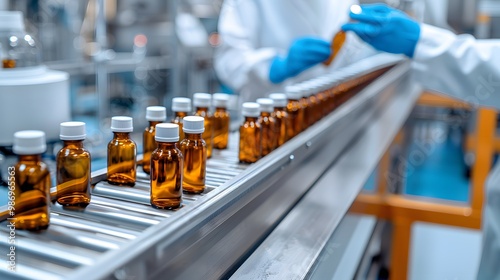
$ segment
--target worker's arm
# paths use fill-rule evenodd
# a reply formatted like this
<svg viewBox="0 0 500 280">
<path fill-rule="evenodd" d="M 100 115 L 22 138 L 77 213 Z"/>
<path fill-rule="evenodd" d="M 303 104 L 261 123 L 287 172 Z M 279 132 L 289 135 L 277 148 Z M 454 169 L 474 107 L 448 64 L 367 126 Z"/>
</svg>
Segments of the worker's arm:
<svg viewBox="0 0 500 280">
<path fill-rule="evenodd" d="M 344 25 L 343 29 L 347 31 L 353 31 L 365 41 L 377 49 L 388 52 L 404 54 L 414 59 L 415 76 L 427 89 L 450 95 L 469 102 L 474 105 L 480 105 L 500 108 L 500 40 L 476 40 L 470 35 L 455 36 L 452 32 L 423 24 L 419 24 L 402 12 L 384 5 L 376 5 L 365 5 L 351 12 L 351 17 L 355 22 Z"/>
<path fill-rule="evenodd" d="M 226 0 L 221 12 L 219 24 L 219 30 L 221 38 L 221 45 L 218 47 L 215 58 L 215 67 L 219 78 L 226 84 L 237 91 L 242 91 L 245 86 L 251 81 L 256 84 L 260 83 L 264 86 L 270 86 L 269 73 L 270 63 L 275 56 L 277 56 L 279 50 L 272 48 L 265 48 L 255 49 L 249 34 L 255 34 L 258 32 L 250 32 L 252 29 L 257 31 L 259 27 L 257 8 L 254 1 L 244 1 Z M 242 26 L 241 20 L 247 17 L 253 17 L 254 20 L 245 22 L 252 22 L 254 26 Z"/>
<path fill-rule="evenodd" d="M 219 77 L 235 90 L 242 92 L 247 84 L 254 88 L 260 84 L 266 87 L 271 87 L 271 84 L 278 84 L 288 79 L 296 76 L 302 72 L 328 59 L 331 53 L 330 42 L 315 36 L 305 36 L 296 38 L 286 50 L 275 48 L 261 48 L 258 44 L 259 38 L 251 38 L 262 32 L 258 18 L 262 15 L 257 12 L 254 1 L 239 1 L 229 0 L 224 6 L 220 16 L 219 29 L 222 41 L 216 56 L 216 69 Z"/>
<path fill-rule="evenodd" d="M 414 60 L 415 77 L 429 89 L 458 97 L 472 104 L 500 108 L 500 40 L 476 40 L 472 35 L 456 35 L 450 31 L 423 24 L 421 28 L 421 34 L 420 39 L 416 46 Z"/>
</svg>

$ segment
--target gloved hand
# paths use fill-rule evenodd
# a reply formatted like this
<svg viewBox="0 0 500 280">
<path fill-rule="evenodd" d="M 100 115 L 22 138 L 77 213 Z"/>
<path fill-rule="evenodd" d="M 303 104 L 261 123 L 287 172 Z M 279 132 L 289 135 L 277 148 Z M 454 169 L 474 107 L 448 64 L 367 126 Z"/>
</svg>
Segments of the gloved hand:
<svg viewBox="0 0 500 280">
<path fill-rule="evenodd" d="M 361 12 L 351 9 L 350 18 L 356 22 L 347 23 L 341 27 L 345 31 L 352 31 L 358 35 L 363 40 L 378 50 L 396 54 L 404 54 L 412 59 L 417 43 L 420 37 L 420 25 L 403 12 L 392 8 L 384 4 L 373 4 L 371 5 L 361 5 Z"/>
<path fill-rule="evenodd" d="M 328 59 L 331 52 L 330 43 L 320 38 L 314 37 L 302 37 L 293 42 L 289 49 L 287 56 L 285 57 L 278 56 L 274 58 L 271 64 L 269 76 L 271 82 L 276 84 L 282 82 L 288 78 L 293 77 L 315 65 Z"/>
</svg>

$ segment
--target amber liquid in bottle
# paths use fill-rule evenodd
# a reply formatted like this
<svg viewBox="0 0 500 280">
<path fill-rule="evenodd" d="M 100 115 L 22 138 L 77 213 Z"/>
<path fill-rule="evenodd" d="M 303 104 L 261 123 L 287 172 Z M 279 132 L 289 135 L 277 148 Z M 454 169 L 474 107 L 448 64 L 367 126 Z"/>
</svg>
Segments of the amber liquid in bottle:
<svg viewBox="0 0 500 280">
<path fill-rule="evenodd" d="M 179 138 L 181 142 L 184 138 L 185 140 L 185 135 L 183 131 L 183 121 L 182 121 L 184 117 L 188 116 L 188 113 L 186 112 L 174 112 L 175 114 L 174 119 L 170 122 L 179 125 Z"/>
<path fill-rule="evenodd" d="M 284 107 L 275 107 L 274 111 L 273 116 L 276 122 L 276 128 L 278 132 L 278 147 L 282 145 L 288 140 L 287 137 L 287 128 L 289 124 L 289 120 L 288 115 Z"/>
<path fill-rule="evenodd" d="M 217 149 L 226 149 L 228 145 L 229 132 L 230 120 L 230 115 L 228 111 L 224 108 L 216 108 L 213 118 L 214 128 L 213 146 Z"/>
<path fill-rule="evenodd" d="M 262 130 L 257 118 L 251 117 L 245 117 L 245 121 L 240 128 L 239 154 L 239 161 L 243 163 L 253 163 L 257 161 L 261 158 L 262 154 Z"/>
<path fill-rule="evenodd" d="M 184 157 L 184 165 L 183 190 L 190 193 L 202 193 L 205 189 L 206 168 L 207 152 L 207 147 L 205 142 L 202 138 L 202 134 L 195 134 L 185 133 L 186 137 L 180 144 L 181 151 Z"/>
<path fill-rule="evenodd" d="M 200 116 L 204 118 L 204 124 L 205 130 L 202 135 L 202 137 L 206 144 L 207 148 L 207 158 L 211 158 L 212 154 L 213 146 L 213 135 L 214 131 L 213 122 L 213 116 L 209 113 L 209 109 L 205 107 L 198 107 L 197 106 L 195 115 Z"/>
<path fill-rule="evenodd" d="M 304 126 L 304 111 L 302 108 L 301 102 L 298 100 L 289 99 L 287 106 L 287 110 L 288 116 L 290 120 L 290 124 L 288 128 L 287 134 L 287 138 L 290 139 L 294 137 L 299 134 Z"/>
<path fill-rule="evenodd" d="M 320 110 L 319 103 L 317 98 L 316 95 L 311 95 L 309 98 L 309 105 L 310 103 L 309 110 L 309 114 L 311 115 L 310 124 L 308 125 L 311 125 L 320 120 L 322 116 L 322 114 Z"/>
<path fill-rule="evenodd" d="M 150 121 L 148 126 L 143 133 L 143 158 L 142 162 L 143 162 L 142 168 L 145 173 L 150 174 L 151 168 L 151 153 L 155 150 L 156 146 L 155 135 L 155 126 L 160 123 L 162 122 L 160 121 Z"/>
<path fill-rule="evenodd" d="M 3 68 L 7 69 L 11 69 L 16 68 L 16 60 L 10 59 L 4 59 L 3 58 L 2 63 Z"/>
<path fill-rule="evenodd" d="M 15 196 L 15 211 L 14 220 L 16 229 L 36 231 L 48 228 L 50 220 L 49 203 L 50 205 L 50 192 L 51 182 L 49 170 L 47 166 L 41 159 L 41 155 L 20 155 L 18 163 L 14 166 L 15 188 L 14 192 Z"/>
<path fill-rule="evenodd" d="M 304 117 L 302 130 L 304 130 L 308 128 L 312 123 L 314 123 L 313 117 L 313 113 L 312 109 L 314 109 L 310 106 L 309 97 L 304 97 L 300 99 L 301 106 L 304 113 Z"/>
<path fill-rule="evenodd" d="M 62 205 L 67 206 L 74 206 L 85 207 L 90 203 L 91 197 L 91 189 L 90 185 L 91 173 L 91 155 L 83 146 L 83 140 L 77 140 L 73 141 L 65 140 L 63 148 L 57 153 L 57 170 L 56 174 L 57 188 L 57 202 Z"/>
<path fill-rule="evenodd" d="M 119 185 L 134 186 L 136 179 L 136 145 L 134 141 L 129 138 L 129 133 L 123 132 L 114 132 L 114 137 L 108 145 L 108 157 L 107 162 L 108 166 L 107 177 L 109 183 Z"/>
<path fill-rule="evenodd" d="M 157 145 L 157 149 L 154 150 L 151 156 L 151 205 L 156 208 L 161 209 L 174 209 L 180 207 L 182 199 L 183 169 L 183 156 L 176 142 L 172 143 L 163 143 L 159 142 Z"/>
<path fill-rule="evenodd" d="M 267 155 L 277 148 L 278 144 L 278 135 L 277 124 L 275 118 L 268 112 L 262 112 L 260 117 L 258 121 L 261 126 L 262 140 L 262 157 Z"/>
</svg>

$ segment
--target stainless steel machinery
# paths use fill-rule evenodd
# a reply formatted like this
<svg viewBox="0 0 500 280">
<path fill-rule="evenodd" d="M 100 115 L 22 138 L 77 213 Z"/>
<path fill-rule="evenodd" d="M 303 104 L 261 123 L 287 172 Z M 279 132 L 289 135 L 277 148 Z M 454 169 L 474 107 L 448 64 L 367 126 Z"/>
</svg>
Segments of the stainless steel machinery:
<svg viewBox="0 0 500 280">
<path fill-rule="evenodd" d="M 410 63 L 397 56 L 378 55 L 339 70 L 338 86 L 381 69 L 384 74 L 369 82 L 352 89 L 353 97 L 329 115 L 255 164 L 242 166 L 237 159 L 237 134 L 231 135 L 231 145 L 228 150 L 217 152 L 208 162 L 208 189 L 202 195 L 184 195 L 184 206 L 176 211 L 155 210 L 149 206 L 148 178 L 142 175 L 134 188 L 114 187 L 103 181 L 105 171 L 93 173 L 93 202 L 82 212 L 54 205 L 51 210 L 51 225 L 48 230 L 37 233 L 16 231 L 17 272 L 10 272 L 2 265 L 0 279 L 214 279 L 221 278 L 250 279 L 263 276 L 282 279 L 319 278 L 322 270 L 339 268 L 340 262 L 334 259 L 342 250 L 332 250 L 329 242 L 333 233 L 339 231 L 339 224 L 370 174 L 408 116 L 421 91 L 420 87 L 411 80 L 409 73 Z M 329 257 L 334 263 L 325 268 L 319 260 L 323 256 Z M 4 250 L 9 245 L 6 238 L 0 238 L 0 247 Z M 8 231 L 5 220 L 1 226 L 2 236 L 7 236 Z"/>
</svg>

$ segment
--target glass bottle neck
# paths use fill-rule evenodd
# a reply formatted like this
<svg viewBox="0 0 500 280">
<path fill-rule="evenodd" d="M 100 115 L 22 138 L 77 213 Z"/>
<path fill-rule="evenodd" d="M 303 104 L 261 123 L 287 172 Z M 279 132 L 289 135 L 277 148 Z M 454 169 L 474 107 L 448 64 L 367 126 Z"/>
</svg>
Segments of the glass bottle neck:
<svg viewBox="0 0 500 280">
<path fill-rule="evenodd" d="M 154 128 L 155 127 L 157 126 L 155 125 L 162 123 L 162 121 L 149 121 L 149 126 Z"/>
<path fill-rule="evenodd" d="M 197 112 L 208 112 L 209 110 L 209 108 L 207 107 L 197 107 L 195 108 Z"/>
<path fill-rule="evenodd" d="M 81 148 L 83 148 L 83 140 L 63 140 L 63 143 L 64 147 Z"/>
<path fill-rule="evenodd" d="M 197 134 L 185 133 L 185 138 L 189 140 L 198 140 L 202 139 L 202 134 L 200 133 L 201 134 Z"/>
<path fill-rule="evenodd" d="M 42 160 L 42 156 L 41 154 L 37 154 L 35 155 L 19 155 L 18 157 L 19 161 L 30 162 L 41 162 Z"/>
<path fill-rule="evenodd" d="M 245 116 L 245 122 L 257 122 L 258 118 L 259 117 L 253 117 Z"/>
<path fill-rule="evenodd" d="M 275 107 L 274 110 L 275 112 L 280 111 L 284 111 L 285 109 L 285 107 Z"/>
<path fill-rule="evenodd" d="M 114 139 L 128 139 L 130 138 L 129 133 L 130 132 L 114 132 Z"/>
<path fill-rule="evenodd" d="M 269 112 L 261 112 L 261 117 L 270 117 L 271 115 L 271 113 Z"/>
<path fill-rule="evenodd" d="M 157 142 L 157 145 L 158 149 L 164 149 L 162 150 L 169 149 L 173 149 L 177 148 L 177 142 Z"/>
<path fill-rule="evenodd" d="M 225 112 L 228 110 L 224 107 L 217 107 L 214 109 L 218 112 Z"/>
<path fill-rule="evenodd" d="M 187 116 L 188 116 L 187 112 L 173 112 L 175 113 L 175 117 L 182 118 L 186 117 Z"/>
</svg>

